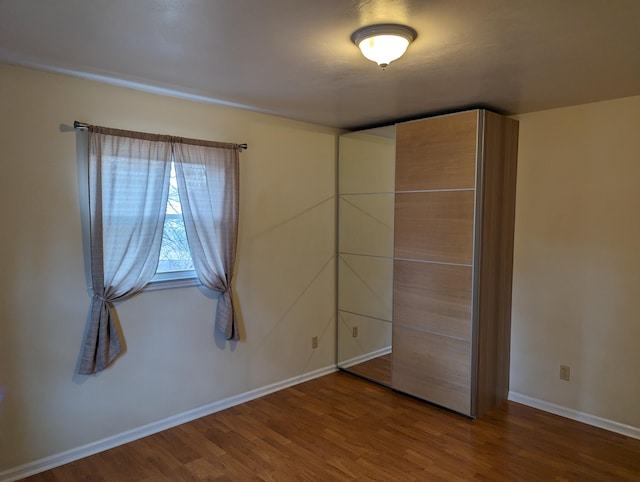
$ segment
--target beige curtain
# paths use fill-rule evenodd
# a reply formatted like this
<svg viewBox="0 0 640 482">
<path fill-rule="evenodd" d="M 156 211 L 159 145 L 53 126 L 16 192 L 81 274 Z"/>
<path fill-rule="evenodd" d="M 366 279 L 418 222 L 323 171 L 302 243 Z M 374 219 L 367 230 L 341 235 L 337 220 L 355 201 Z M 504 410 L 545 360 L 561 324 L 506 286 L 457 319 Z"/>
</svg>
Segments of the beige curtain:
<svg viewBox="0 0 640 482">
<path fill-rule="evenodd" d="M 113 303 L 127 298 L 141 290 L 155 274 L 158 262 L 169 184 L 171 160 L 171 143 L 108 134 L 109 130 L 96 127 L 89 130 L 89 196 L 91 279 L 93 295 L 91 303 L 89 325 L 86 333 L 78 373 L 90 374 L 103 370 L 121 353 L 122 345 L 113 316 Z"/>
<path fill-rule="evenodd" d="M 222 294 L 218 300 L 214 327 L 225 335 L 226 339 L 235 340 L 239 338 L 236 315 L 233 304 L 232 285 L 237 242 L 239 194 L 239 160 L 238 149 L 184 144 L 177 144 L 173 147 L 176 173 L 187 237 L 196 273 L 203 286 Z"/>
<path fill-rule="evenodd" d="M 96 126 L 86 126 L 89 130 L 89 212 L 92 297 L 89 319 L 78 369 L 79 374 L 92 374 L 103 370 L 116 359 L 122 350 L 122 342 L 115 323 L 113 303 L 123 300 L 140 291 L 156 273 L 161 245 L 170 176 L 171 161 L 174 157 L 187 236 L 197 275 L 204 286 L 221 293 L 217 308 L 215 326 L 229 339 L 238 340 L 238 331 L 231 290 L 231 283 L 235 260 L 238 219 L 239 150 L 247 146 L 127 131 Z"/>
</svg>

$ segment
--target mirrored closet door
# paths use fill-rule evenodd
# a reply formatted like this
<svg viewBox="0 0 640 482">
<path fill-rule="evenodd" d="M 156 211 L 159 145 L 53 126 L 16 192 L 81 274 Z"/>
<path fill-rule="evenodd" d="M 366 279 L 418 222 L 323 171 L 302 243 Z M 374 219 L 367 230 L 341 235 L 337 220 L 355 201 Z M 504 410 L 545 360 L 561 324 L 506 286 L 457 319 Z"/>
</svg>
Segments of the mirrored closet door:
<svg viewBox="0 0 640 482">
<path fill-rule="evenodd" d="M 339 140 L 338 198 L 338 366 L 345 370 L 385 385 L 391 386 L 391 356 L 393 272 L 395 140 L 395 125 L 344 134 Z"/>
</svg>

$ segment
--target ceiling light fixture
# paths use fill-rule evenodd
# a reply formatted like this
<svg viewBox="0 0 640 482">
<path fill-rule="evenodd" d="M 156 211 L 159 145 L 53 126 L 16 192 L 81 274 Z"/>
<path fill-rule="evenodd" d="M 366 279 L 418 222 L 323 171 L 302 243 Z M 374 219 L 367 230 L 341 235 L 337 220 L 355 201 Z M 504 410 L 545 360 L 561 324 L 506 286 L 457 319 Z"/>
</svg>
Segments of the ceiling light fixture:
<svg viewBox="0 0 640 482">
<path fill-rule="evenodd" d="M 375 62 L 384 70 L 392 61 L 396 60 L 402 56 L 411 42 L 417 37 L 417 32 L 412 28 L 404 25 L 394 24 L 377 24 L 363 27 L 355 31 L 351 36 L 353 43 L 359 47 L 364 57 Z"/>
</svg>

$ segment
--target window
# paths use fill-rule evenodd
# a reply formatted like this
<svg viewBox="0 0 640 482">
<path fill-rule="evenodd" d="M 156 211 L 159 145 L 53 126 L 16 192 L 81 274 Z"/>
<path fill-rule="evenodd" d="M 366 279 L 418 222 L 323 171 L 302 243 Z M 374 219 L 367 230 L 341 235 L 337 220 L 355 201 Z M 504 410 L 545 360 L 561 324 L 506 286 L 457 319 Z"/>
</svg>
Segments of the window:
<svg viewBox="0 0 640 482">
<path fill-rule="evenodd" d="M 177 182 L 174 163 L 172 161 L 169 191 L 158 266 L 152 282 L 165 281 L 176 279 L 195 278 L 196 275 L 187 239 L 185 225 Z"/>
<path fill-rule="evenodd" d="M 232 297 L 232 287 L 238 227 L 239 181 L 239 145 L 125 131 L 89 125 L 87 226 L 91 288 L 90 316 L 85 333 L 78 374 L 91 374 L 101 371 L 115 360 L 122 351 L 121 337 L 114 317 L 115 303 L 129 298 L 151 284 L 151 289 L 190 285 L 197 279 L 205 288 L 219 293 L 215 314 L 215 328 L 229 340 L 239 340 L 237 320 Z M 185 203 L 181 202 L 177 174 L 183 191 Z M 191 247 L 187 243 L 187 231 L 193 240 Z M 195 263 L 199 273 L 195 277 Z"/>
</svg>

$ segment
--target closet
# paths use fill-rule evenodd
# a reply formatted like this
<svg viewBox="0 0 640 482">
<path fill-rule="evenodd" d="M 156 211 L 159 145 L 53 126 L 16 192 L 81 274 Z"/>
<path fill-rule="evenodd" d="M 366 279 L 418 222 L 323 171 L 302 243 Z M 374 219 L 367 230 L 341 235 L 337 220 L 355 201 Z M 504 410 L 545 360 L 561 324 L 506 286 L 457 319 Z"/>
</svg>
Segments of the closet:
<svg viewBox="0 0 640 482">
<path fill-rule="evenodd" d="M 509 382 L 510 319 L 518 121 L 481 109 L 399 123 L 386 129 L 382 138 L 379 129 L 348 134 L 340 140 L 339 176 L 338 367 L 377 381 L 394 389 L 475 418 L 507 398 Z M 370 376 L 370 366 L 380 367 L 389 362 L 389 378 Z M 395 138 L 394 154 L 389 155 L 391 137 Z"/>
<path fill-rule="evenodd" d="M 508 393 L 512 264 L 518 122 L 485 110 L 474 110 L 399 124 L 396 128 L 394 260 L 393 275 L 392 387 L 396 389 L 470 416 L 477 416 L 506 399 Z"/>
</svg>

